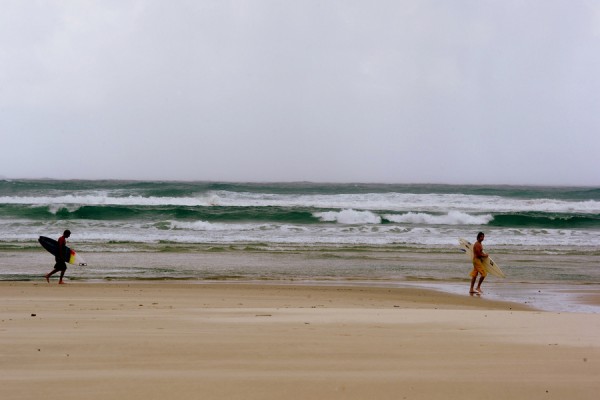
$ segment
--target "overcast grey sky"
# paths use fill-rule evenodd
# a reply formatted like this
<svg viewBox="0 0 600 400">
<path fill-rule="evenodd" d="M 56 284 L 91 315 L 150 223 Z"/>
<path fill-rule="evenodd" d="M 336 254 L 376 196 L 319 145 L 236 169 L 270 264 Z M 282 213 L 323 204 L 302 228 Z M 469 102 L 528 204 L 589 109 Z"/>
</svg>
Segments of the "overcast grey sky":
<svg viewBox="0 0 600 400">
<path fill-rule="evenodd" d="M 83 178 L 258 181 L 314 181 L 547 184 L 600 185 L 600 1 L 554 0 L 439 0 L 349 1 L 318 0 L 186 1 L 54 1 L 0 0 L 0 176 L 11 178 Z"/>
</svg>

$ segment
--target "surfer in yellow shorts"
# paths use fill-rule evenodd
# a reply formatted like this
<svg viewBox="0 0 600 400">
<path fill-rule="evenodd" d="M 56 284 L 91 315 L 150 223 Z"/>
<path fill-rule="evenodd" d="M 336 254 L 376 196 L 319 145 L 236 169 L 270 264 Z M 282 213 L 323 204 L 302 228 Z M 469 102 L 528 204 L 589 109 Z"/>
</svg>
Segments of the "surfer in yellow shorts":
<svg viewBox="0 0 600 400">
<path fill-rule="evenodd" d="M 483 247 L 482 243 L 485 237 L 484 232 L 479 232 L 477 236 L 477 241 L 473 247 L 473 269 L 470 274 L 471 278 L 470 293 L 473 294 L 482 294 L 481 286 L 487 274 L 483 266 L 483 260 L 489 256 L 483 251 Z M 473 289 L 478 275 L 481 275 L 476 289 Z"/>
</svg>

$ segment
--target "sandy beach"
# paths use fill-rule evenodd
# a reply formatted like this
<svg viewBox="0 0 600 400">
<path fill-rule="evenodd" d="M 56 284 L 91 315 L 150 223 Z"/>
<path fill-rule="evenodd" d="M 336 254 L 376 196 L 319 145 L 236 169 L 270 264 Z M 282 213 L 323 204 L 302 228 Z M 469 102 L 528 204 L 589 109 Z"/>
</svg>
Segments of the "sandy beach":
<svg viewBox="0 0 600 400">
<path fill-rule="evenodd" d="M 595 399 L 600 388 L 600 314 L 540 312 L 521 305 L 410 288 L 335 287 L 223 283 L 204 284 L 161 282 L 82 283 L 0 282 L 0 399 L 434 399 Z"/>
</svg>

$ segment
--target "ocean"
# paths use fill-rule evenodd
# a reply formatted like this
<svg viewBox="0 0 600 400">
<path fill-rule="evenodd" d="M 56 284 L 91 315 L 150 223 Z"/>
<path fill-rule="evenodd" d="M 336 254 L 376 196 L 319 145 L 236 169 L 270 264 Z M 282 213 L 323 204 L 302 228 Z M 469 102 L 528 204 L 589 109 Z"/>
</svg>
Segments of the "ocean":
<svg viewBox="0 0 600 400">
<path fill-rule="evenodd" d="M 504 297 L 515 287 L 549 287 L 570 285 L 591 292 L 600 284 L 600 188 L 585 187 L 487 186 L 401 184 L 260 183 L 20 180 L 0 180 L 0 280 L 35 280 L 52 265 L 52 258 L 36 241 L 40 235 L 58 238 L 66 228 L 73 232 L 68 243 L 86 259 L 87 267 L 72 266 L 66 275 L 72 280 L 182 279 L 203 281 L 228 280 L 294 281 L 440 285 L 446 290 L 462 291 L 470 268 L 469 260 L 458 250 L 458 237 L 474 241 L 478 231 L 486 232 L 484 247 L 507 274 L 505 281 L 490 277 L 486 283 L 497 296 Z"/>
</svg>

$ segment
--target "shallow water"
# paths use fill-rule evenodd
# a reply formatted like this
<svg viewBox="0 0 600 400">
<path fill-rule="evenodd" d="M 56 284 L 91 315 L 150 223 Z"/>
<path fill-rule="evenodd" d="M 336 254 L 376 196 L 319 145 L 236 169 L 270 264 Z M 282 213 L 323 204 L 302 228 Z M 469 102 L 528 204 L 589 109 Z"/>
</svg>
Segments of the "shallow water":
<svg viewBox="0 0 600 400">
<path fill-rule="evenodd" d="M 452 293 L 468 295 L 470 261 L 458 250 L 436 253 L 386 249 L 321 248 L 314 250 L 288 248 L 277 251 L 251 250 L 242 248 L 214 251 L 210 248 L 201 248 L 191 251 L 99 252 L 84 253 L 88 266 L 69 266 L 66 277 L 72 280 L 184 280 L 204 282 L 227 281 L 245 281 L 334 284 L 385 286 L 418 286 Z M 507 275 L 506 280 L 489 276 L 484 283 L 485 297 L 525 304 L 541 310 L 579 312 L 600 312 L 598 307 L 586 301 L 585 294 L 600 294 L 600 256 L 587 254 L 524 254 L 498 254 L 497 260 Z M 54 263 L 52 256 L 43 251 L 0 251 L 0 280 L 43 280 L 43 274 L 51 270 Z"/>
</svg>

